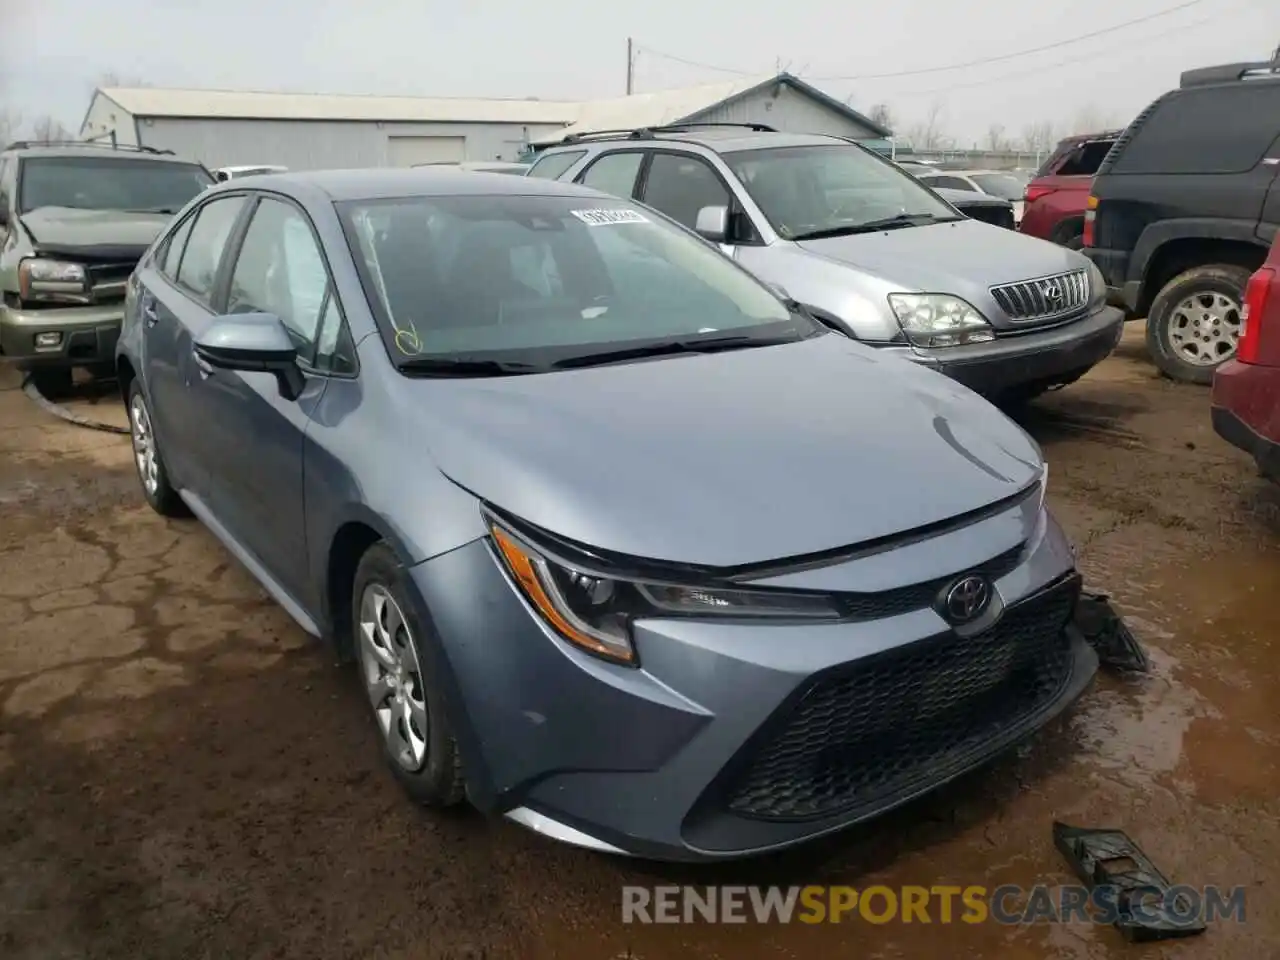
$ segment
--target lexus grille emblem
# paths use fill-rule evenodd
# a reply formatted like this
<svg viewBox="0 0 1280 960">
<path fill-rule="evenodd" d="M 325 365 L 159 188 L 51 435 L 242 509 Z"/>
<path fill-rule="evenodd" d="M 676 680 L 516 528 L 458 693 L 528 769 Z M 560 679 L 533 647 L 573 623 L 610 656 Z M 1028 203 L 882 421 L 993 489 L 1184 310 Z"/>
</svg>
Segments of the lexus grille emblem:
<svg viewBox="0 0 1280 960">
<path fill-rule="evenodd" d="M 1051 281 L 1043 284 L 1041 289 L 1044 296 L 1051 304 L 1059 304 L 1063 301 L 1064 297 L 1063 289 L 1059 283 L 1055 281 Z"/>
<path fill-rule="evenodd" d="M 946 614 L 951 621 L 957 624 L 966 623 L 975 619 L 985 611 L 991 601 L 991 588 L 987 580 L 980 576 L 973 575 L 964 577 L 953 584 L 945 595 L 944 604 Z"/>
</svg>

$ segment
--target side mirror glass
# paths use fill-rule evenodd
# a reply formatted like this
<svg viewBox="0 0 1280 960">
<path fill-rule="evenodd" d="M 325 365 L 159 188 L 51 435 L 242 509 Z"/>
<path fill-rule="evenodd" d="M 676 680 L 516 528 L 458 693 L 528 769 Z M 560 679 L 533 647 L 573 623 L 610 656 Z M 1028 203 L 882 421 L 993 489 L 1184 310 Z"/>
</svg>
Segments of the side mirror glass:
<svg viewBox="0 0 1280 960">
<path fill-rule="evenodd" d="M 215 369 L 270 373 L 275 376 L 281 396 L 289 400 L 297 400 L 306 384 L 297 362 L 297 350 L 287 330 L 276 315 L 264 313 L 247 313 L 216 317 L 194 343 L 196 361 L 210 372 Z"/>
<path fill-rule="evenodd" d="M 705 206 L 698 211 L 695 223 L 695 231 L 705 239 L 717 243 L 725 243 L 728 232 L 728 206 Z"/>
</svg>

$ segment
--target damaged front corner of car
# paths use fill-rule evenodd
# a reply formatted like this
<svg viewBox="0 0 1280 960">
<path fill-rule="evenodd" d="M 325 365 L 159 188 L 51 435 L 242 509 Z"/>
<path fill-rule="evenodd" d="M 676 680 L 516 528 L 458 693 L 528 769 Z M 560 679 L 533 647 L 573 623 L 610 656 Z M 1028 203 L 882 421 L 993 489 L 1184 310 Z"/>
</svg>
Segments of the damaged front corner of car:
<svg viewBox="0 0 1280 960">
<path fill-rule="evenodd" d="M 1146 674 L 1150 672 L 1150 661 L 1144 649 L 1111 604 L 1107 594 L 1082 592 L 1077 601 L 1073 622 L 1097 654 L 1101 666 L 1118 672 Z"/>
</svg>

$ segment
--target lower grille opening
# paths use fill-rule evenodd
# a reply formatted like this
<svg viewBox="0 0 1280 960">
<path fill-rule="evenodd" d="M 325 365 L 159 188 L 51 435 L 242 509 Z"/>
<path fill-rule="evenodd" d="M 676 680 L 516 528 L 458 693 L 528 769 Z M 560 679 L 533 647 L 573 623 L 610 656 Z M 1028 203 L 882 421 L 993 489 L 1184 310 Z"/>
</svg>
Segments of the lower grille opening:
<svg viewBox="0 0 1280 960">
<path fill-rule="evenodd" d="M 1070 620 L 1081 584 L 1074 575 L 1009 608 L 994 628 L 980 635 L 963 639 L 949 632 L 857 663 L 838 674 L 817 680 L 766 734 L 728 794 L 728 811 L 743 817 L 779 821 L 804 821 L 880 807 L 888 797 L 919 792 L 984 752 L 995 738 L 1025 723 L 1056 700 L 1071 676 L 1072 652 L 1064 628 Z"/>
</svg>

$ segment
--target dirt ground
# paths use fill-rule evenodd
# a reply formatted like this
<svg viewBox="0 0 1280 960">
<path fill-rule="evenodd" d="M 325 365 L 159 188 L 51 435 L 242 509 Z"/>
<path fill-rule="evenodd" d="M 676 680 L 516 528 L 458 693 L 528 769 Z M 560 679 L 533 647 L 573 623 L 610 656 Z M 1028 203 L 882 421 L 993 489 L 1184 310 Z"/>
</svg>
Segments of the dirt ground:
<svg viewBox="0 0 1280 960">
<path fill-rule="evenodd" d="M 22 396 L 12 370 L 0 369 L 0 956 L 7 960 L 269 958 L 564 957 L 568 958 L 967 957 L 977 958 L 1275 957 L 1280 927 L 1275 891 L 1280 881 L 1280 656 L 1280 496 L 1210 430 L 1206 390 L 1159 380 L 1132 330 L 1118 353 L 1085 381 L 1040 402 L 1024 419 L 1051 461 L 1051 503 L 1077 545 L 1091 587 L 1110 592 L 1151 651 L 1155 675 L 1137 682 L 1101 676 L 1076 709 L 1013 756 L 868 828 L 782 858 L 710 868 L 674 868 L 615 860 L 553 844 L 512 825 L 467 814 L 440 816 L 411 807 L 383 768 L 353 679 L 290 621 L 198 523 L 161 521 L 142 504 L 125 439 L 55 421 Z M 1077 924 L 957 925 L 622 925 L 623 884 L 1063 884 L 1071 879 L 1049 836 L 1052 820 L 1126 828 L 1176 883 L 1248 887 L 1246 923 L 1220 922 L 1199 939 L 1157 948 L 1126 945 L 1111 928 Z M 111 394 L 75 404 L 81 413 L 125 423 Z"/>
</svg>

